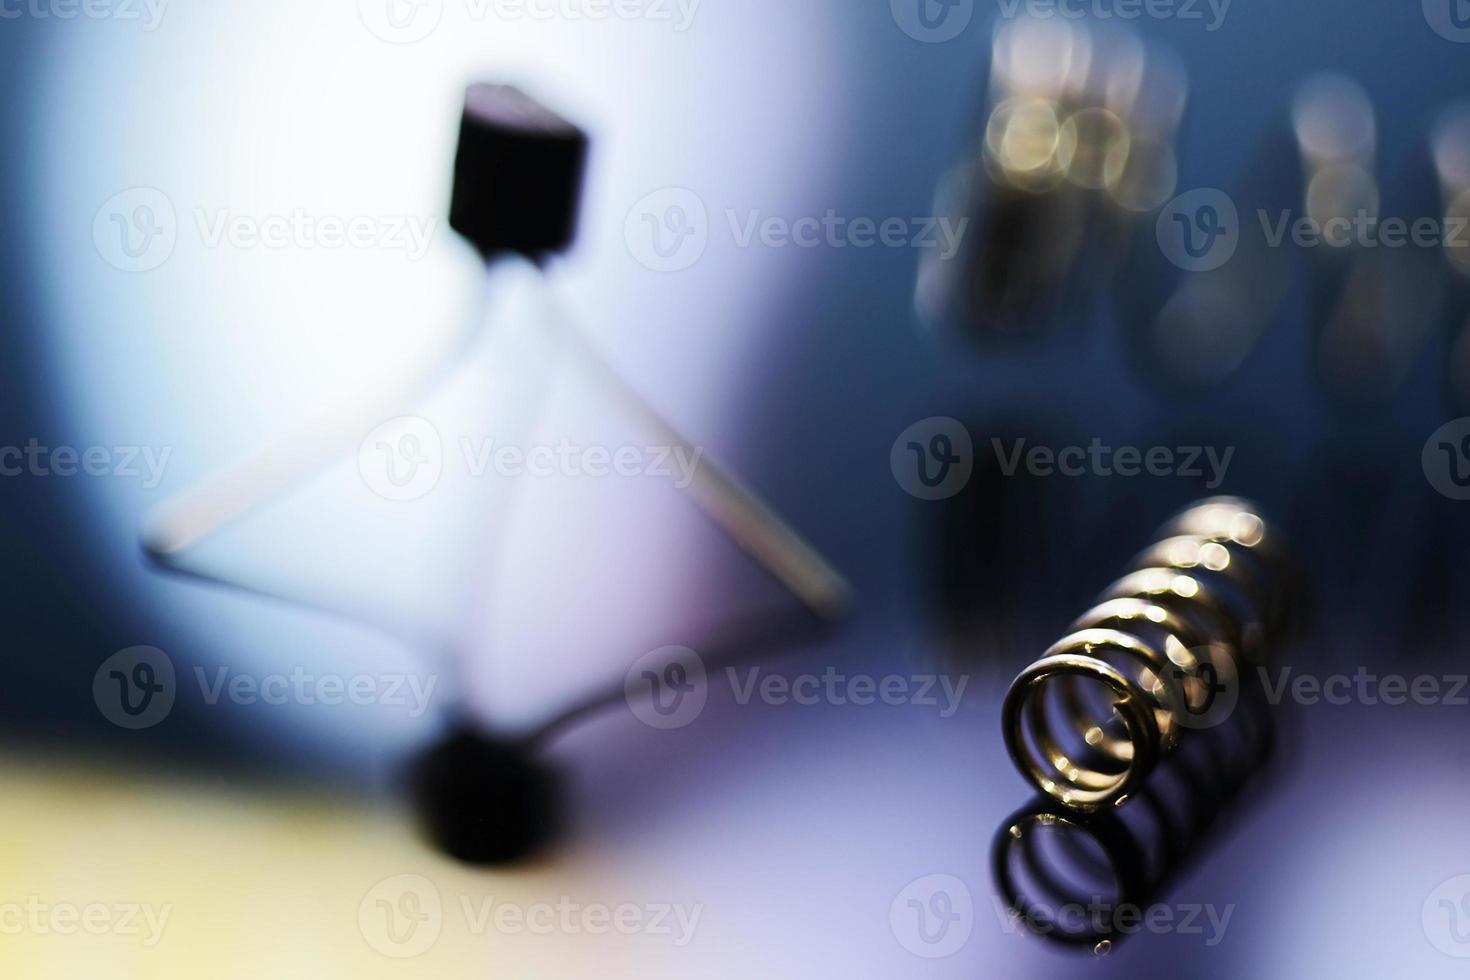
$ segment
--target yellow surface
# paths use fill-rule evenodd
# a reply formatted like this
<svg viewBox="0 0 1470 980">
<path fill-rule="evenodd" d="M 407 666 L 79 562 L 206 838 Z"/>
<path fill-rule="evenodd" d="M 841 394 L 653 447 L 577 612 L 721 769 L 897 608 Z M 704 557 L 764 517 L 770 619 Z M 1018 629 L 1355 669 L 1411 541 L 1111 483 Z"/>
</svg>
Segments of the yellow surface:
<svg viewBox="0 0 1470 980">
<path fill-rule="evenodd" d="M 676 974 L 680 950 L 669 935 L 619 933 L 500 931 L 483 915 L 486 900 L 528 908 L 539 903 L 618 904 L 613 877 L 562 857 L 556 864 L 511 873 L 474 871 L 440 858 L 420 843 L 402 815 L 355 804 L 235 790 L 216 793 L 184 781 L 149 780 L 70 768 L 0 768 L 0 826 L 0 977 L 128 978 L 600 976 Z M 384 902 L 402 902 L 402 882 L 437 895 L 443 911 L 422 923 L 415 942 L 397 945 L 383 933 Z M 94 934 L 56 910 L 63 905 L 90 912 Z"/>
</svg>

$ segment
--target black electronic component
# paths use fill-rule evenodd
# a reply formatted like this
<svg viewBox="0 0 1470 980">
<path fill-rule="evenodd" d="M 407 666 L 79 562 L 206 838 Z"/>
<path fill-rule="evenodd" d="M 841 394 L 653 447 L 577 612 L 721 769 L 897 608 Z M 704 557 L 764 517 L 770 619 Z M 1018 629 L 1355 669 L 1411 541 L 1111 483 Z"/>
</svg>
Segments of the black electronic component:
<svg viewBox="0 0 1470 980">
<path fill-rule="evenodd" d="M 532 258 L 565 250 L 575 237 L 588 145 L 587 134 L 513 86 L 476 82 L 467 88 L 454 168 L 454 181 L 450 209 L 450 225 L 488 258 L 508 250 Z"/>
</svg>

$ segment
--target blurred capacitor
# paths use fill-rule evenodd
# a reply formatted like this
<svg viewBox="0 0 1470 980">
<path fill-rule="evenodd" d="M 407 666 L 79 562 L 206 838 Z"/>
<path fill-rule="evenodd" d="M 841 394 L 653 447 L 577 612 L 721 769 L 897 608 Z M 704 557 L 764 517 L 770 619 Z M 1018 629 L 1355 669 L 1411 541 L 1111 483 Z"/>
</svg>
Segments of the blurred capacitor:
<svg viewBox="0 0 1470 980">
<path fill-rule="evenodd" d="M 1380 410 L 1400 391 L 1427 336 L 1436 310 L 1441 270 L 1420 250 L 1395 246 L 1397 226 L 1412 227 L 1413 218 L 1396 205 L 1385 221 L 1384 192 L 1377 164 L 1377 120 L 1369 98 L 1357 83 L 1339 74 L 1321 74 L 1308 79 L 1298 89 L 1292 104 L 1292 126 L 1300 150 L 1304 190 L 1302 209 L 1319 244 L 1307 249 L 1314 301 L 1312 319 L 1314 365 L 1320 388 L 1334 406 L 1351 411 Z"/>
<path fill-rule="evenodd" d="M 947 204 L 974 224 L 968 247 L 945 263 L 921 271 L 920 309 L 932 319 L 957 320 L 981 334 L 1022 335 L 1040 332 L 1055 312 L 1081 244 L 1082 221 L 1081 198 L 1065 181 L 1065 163 L 1071 151 L 1063 142 L 1061 113 L 1077 88 L 1077 76 L 1090 58 L 1085 33 L 1060 22 L 1021 20 L 1002 26 L 995 35 L 985 124 L 976 156 L 962 161 L 947 182 Z"/>
<path fill-rule="evenodd" d="M 1133 70 L 1116 72 L 1110 79 L 1107 93 L 1108 105 L 1126 125 L 1129 137 L 1128 151 L 1116 178 L 1106 185 L 1110 199 L 1125 212 L 1139 215 L 1154 212 L 1174 196 L 1178 182 L 1177 136 L 1188 98 L 1188 78 L 1183 64 L 1173 52 L 1159 45 L 1148 45 Z"/>
<path fill-rule="evenodd" d="M 1470 412 L 1470 318 L 1467 314 L 1470 290 L 1470 103 L 1460 103 L 1449 108 L 1442 114 L 1431 135 L 1430 146 L 1444 217 L 1444 243 L 1442 254 L 1451 271 L 1451 288 L 1459 301 L 1453 306 L 1447 329 L 1447 350 L 1445 376 L 1451 411 Z"/>
<path fill-rule="evenodd" d="M 1122 274 L 1116 295 L 1127 348 L 1142 376 L 1155 387 L 1180 396 L 1196 396 L 1214 388 L 1239 371 L 1260 342 L 1290 285 L 1290 258 L 1272 244 L 1253 215 L 1285 208 L 1292 199 L 1288 172 L 1295 155 L 1279 129 L 1273 128 L 1258 142 L 1239 178 L 1227 190 L 1200 189 L 1193 192 L 1204 195 L 1186 217 L 1209 215 L 1229 257 L 1220 263 L 1192 269 L 1153 243 L 1157 235 L 1155 221 L 1139 231 L 1152 247 L 1136 248 Z"/>
<path fill-rule="evenodd" d="M 1132 222 L 1170 197 L 1177 177 L 1173 142 L 1184 99 L 1183 70 L 1172 56 L 1147 48 L 1132 31 L 1095 29 L 1054 20 L 1023 19 L 1005 23 L 995 33 L 985 123 L 978 147 L 941 182 L 936 213 L 958 220 L 969 218 L 973 232 L 963 250 L 951 257 L 927 256 L 920 270 L 916 306 L 926 323 L 953 324 L 980 336 L 1034 337 L 1047 331 L 1070 306 L 1092 299 L 1094 288 L 1110 278 Z"/>
<path fill-rule="evenodd" d="M 1391 390 L 1400 383 L 1418 345 L 1404 324 L 1414 318 L 1403 302 L 1424 272 L 1408 263 L 1386 265 L 1353 244 L 1359 220 L 1376 221 L 1380 207 L 1375 168 L 1376 123 L 1370 103 L 1355 82 L 1340 76 L 1319 74 L 1296 89 L 1284 119 L 1270 124 L 1228 191 L 1205 189 L 1196 192 L 1218 218 L 1219 229 L 1228 245 L 1220 262 L 1195 266 L 1175 260 L 1182 273 L 1155 259 L 1132 266 L 1123 300 L 1130 344 L 1145 374 L 1169 391 L 1200 394 L 1221 384 L 1244 366 L 1277 316 L 1298 268 L 1297 229 L 1304 225 L 1339 233 L 1331 244 L 1324 242 L 1307 263 L 1316 300 L 1314 356 L 1322 383 L 1348 401 L 1368 391 Z M 1170 282 L 1166 296 L 1155 301 L 1163 282 Z M 1386 321 L 1401 331 L 1385 337 Z"/>
</svg>

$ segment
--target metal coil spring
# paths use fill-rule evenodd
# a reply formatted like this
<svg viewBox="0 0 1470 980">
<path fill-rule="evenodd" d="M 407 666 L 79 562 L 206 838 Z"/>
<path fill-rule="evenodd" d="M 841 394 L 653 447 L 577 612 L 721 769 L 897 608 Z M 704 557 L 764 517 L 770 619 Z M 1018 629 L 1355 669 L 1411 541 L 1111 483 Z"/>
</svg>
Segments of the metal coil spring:
<svg viewBox="0 0 1470 980">
<path fill-rule="evenodd" d="M 1246 667 L 1262 661 L 1265 649 L 1283 632 L 1288 611 L 1286 558 L 1273 533 L 1251 503 L 1235 498 L 1211 498 L 1189 508 L 1166 525 L 1159 538 L 1134 561 L 1132 570 L 1102 593 L 1098 604 L 1074 622 L 1069 632 L 1015 679 L 1004 702 L 1003 723 L 1008 750 L 1024 777 L 1070 809 L 1084 811 L 1120 804 L 1136 792 L 1159 762 L 1172 753 L 1185 730 L 1215 727 L 1229 717 L 1237 702 Z"/>
<path fill-rule="evenodd" d="M 1270 772 L 1277 720 L 1261 690 L 1246 690 L 1228 723 L 1196 734 L 1157 769 L 1126 807 L 1079 812 L 1043 794 L 1003 820 L 992 842 L 991 863 L 996 888 L 1014 921 L 1047 942 L 1105 955 L 1133 932 L 1118 911 L 1149 908 L 1169 891 L 1174 882 L 1211 851 L 1220 834 Z M 1100 906 L 1107 914 L 1074 917 L 1064 910 Z"/>
</svg>

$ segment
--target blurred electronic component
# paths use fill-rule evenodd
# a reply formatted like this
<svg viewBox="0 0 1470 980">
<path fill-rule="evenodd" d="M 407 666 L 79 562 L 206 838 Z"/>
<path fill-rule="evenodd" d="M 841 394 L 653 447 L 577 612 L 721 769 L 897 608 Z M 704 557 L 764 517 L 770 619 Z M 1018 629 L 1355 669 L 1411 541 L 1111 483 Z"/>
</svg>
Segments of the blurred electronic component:
<svg viewBox="0 0 1470 980">
<path fill-rule="evenodd" d="M 1431 136 L 1431 150 L 1444 219 L 1443 256 L 1453 273 L 1453 277 L 1462 300 L 1453 312 L 1449 327 L 1446 377 L 1452 409 L 1458 412 L 1470 411 L 1470 317 L 1466 316 L 1464 296 L 1470 289 L 1470 104 L 1460 103 L 1444 111 Z"/>
<path fill-rule="evenodd" d="M 571 225 L 576 215 L 585 138 L 571 126 L 512 88 L 482 84 L 469 87 L 457 161 L 452 223 L 490 261 L 512 252 L 536 262 L 570 244 Z M 168 506 L 143 535 L 150 556 L 165 565 L 193 545 L 297 481 L 332 452 L 355 446 L 364 428 L 401 409 L 404 403 L 432 386 L 454 362 L 457 352 L 381 410 L 326 432 L 311 431 L 248 462 L 214 485 Z M 830 618 L 841 615 L 848 592 L 842 578 L 768 507 L 704 452 L 690 492 L 712 518 L 819 617 Z M 547 327 L 559 330 L 578 358 L 624 409 L 670 444 L 693 449 L 691 442 L 619 376 L 565 314 L 553 318 Z M 533 171 L 526 196 L 507 182 Z M 489 183 L 491 188 L 465 187 Z"/>
<path fill-rule="evenodd" d="M 1381 366 L 1373 337 L 1379 330 L 1377 252 L 1366 252 L 1353 234 L 1361 219 L 1376 222 L 1380 214 L 1380 193 L 1376 172 L 1376 118 L 1367 94 L 1353 81 L 1336 73 L 1313 76 L 1298 88 L 1291 106 L 1291 121 L 1302 164 L 1304 188 L 1303 209 L 1313 228 L 1322 230 L 1321 245 L 1309 257 L 1321 308 L 1315 322 L 1315 362 L 1323 388 L 1339 399 L 1347 398 L 1372 383 Z"/>
<path fill-rule="evenodd" d="M 584 132 L 512 86 L 477 83 L 467 88 L 460 130 L 450 209 L 450 225 L 488 259 L 507 250 L 531 257 L 565 250 L 574 240 L 588 145 Z"/>
<path fill-rule="evenodd" d="M 305 430 L 239 466 L 214 483 L 170 503 L 142 534 L 147 553 L 160 567 L 255 594 L 320 607 L 281 590 L 266 590 L 227 573 L 208 573 L 189 568 L 182 559 L 197 544 L 298 484 L 336 457 L 357 446 L 365 432 L 398 415 L 443 383 L 469 351 L 483 341 L 513 344 L 497 350 L 511 361 L 526 352 L 525 334 L 543 331 L 553 336 L 627 416 L 663 444 L 700 461 L 687 488 L 696 505 L 761 567 L 800 601 L 802 616 L 827 623 L 843 616 L 849 587 L 839 573 L 760 499 L 680 431 L 620 376 L 556 301 L 545 277 L 537 276 L 545 287 L 545 323 L 497 324 L 487 332 L 483 315 L 453 349 L 371 412 L 354 413 L 333 424 Z M 450 209 L 452 226 L 485 258 L 491 277 L 502 262 L 544 266 L 549 256 L 567 248 L 574 238 L 587 142 L 583 132 L 514 88 L 477 83 L 466 90 Z M 538 815 L 551 809 L 555 784 L 527 755 L 544 733 L 614 698 L 601 692 L 586 703 L 574 704 L 525 740 L 501 737 L 487 719 L 456 719 L 449 739 L 423 758 L 415 789 L 428 827 L 440 846 L 464 860 L 490 862 L 514 859 L 546 838 Z M 332 610 L 378 627 L 384 623 L 370 611 Z M 527 378 L 517 378 L 515 393 L 534 403 Z M 504 406 L 519 418 L 535 412 L 534 404 Z M 512 373 L 541 376 L 528 365 L 510 364 Z M 451 660 L 460 653 L 451 645 L 433 653 Z M 753 645 L 770 645 L 746 632 Z"/>
<path fill-rule="evenodd" d="M 1357 82 L 1338 74 L 1321 74 L 1308 79 L 1297 89 L 1290 114 L 1302 165 L 1304 186 L 1302 211 L 1321 244 L 1308 250 L 1316 307 L 1313 314 L 1314 360 L 1319 383 L 1332 403 L 1352 410 L 1383 407 L 1403 385 L 1437 314 L 1443 270 L 1420 249 L 1405 249 L 1393 236 L 1410 234 L 1415 222 L 1404 214 L 1387 214 L 1376 162 L 1377 122 L 1371 102 Z"/>
<path fill-rule="evenodd" d="M 1274 126 L 1257 144 L 1239 178 L 1228 189 L 1194 188 L 1176 198 L 1170 216 L 1186 237 L 1183 255 L 1161 255 L 1162 248 L 1134 263 L 1125 272 L 1119 298 L 1128 346 L 1144 377 L 1152 384 L 1178 395 L 1195 396 L 1221 384 L 1239 370 L 1259 344 L 1290 285 L 1292 264 L 1287 253 L 1254 218 L 1257 214 L 1283 215 L 1295 209 L 1296 189 L 1288 174 L 1296 153 Z"/>
<path fill-rule="evenodd" d="M 1094 28 L 1055 20 L 1022 18 L 1002 24 L 994 34 L 986 121 L 973 157 L 962 161 L 940 184 L 936 213 L 973 221 L 977 232 L 956 256 L 927 256 L 920 268 L 916 305 L 922 318 L 983 335 L 1032 336 L 1045 331 L 1070 303 L 1086 300 L 1090 285 L 1108 279 L 1139 215 L 1155 210 L 1172 196 L 1177 175 L 1174 142 L 1187 87 L 1182 67 L 1170 52 L 1143 43 L 1131 30 Z"/>
<path fill-rule="evenodd" d="M 1074 623 L 1071 632 L 1016 678 L 1005 699 L 1003 725 L 1007 747 L 1023 776 L 1067 807 L 1088 810 L 1117 805 L 1139 791 L 1158 762 L 1172 753 L 1187 729 L 1213 727 L 1233 709 L 1246 676 L 1245 665 L 1261 661 L 1269 644 L 1282 636 L 1288 610 L 1283 589 L 1291 580 L 1286 555 L 1253 504 L 1233 498 L 1213 498 L 1190 508 L 1164 528 L 1161 538 L 1137 559 L 1131 572 L 1104 591 L 1100 603 Z"/>
</svg>

